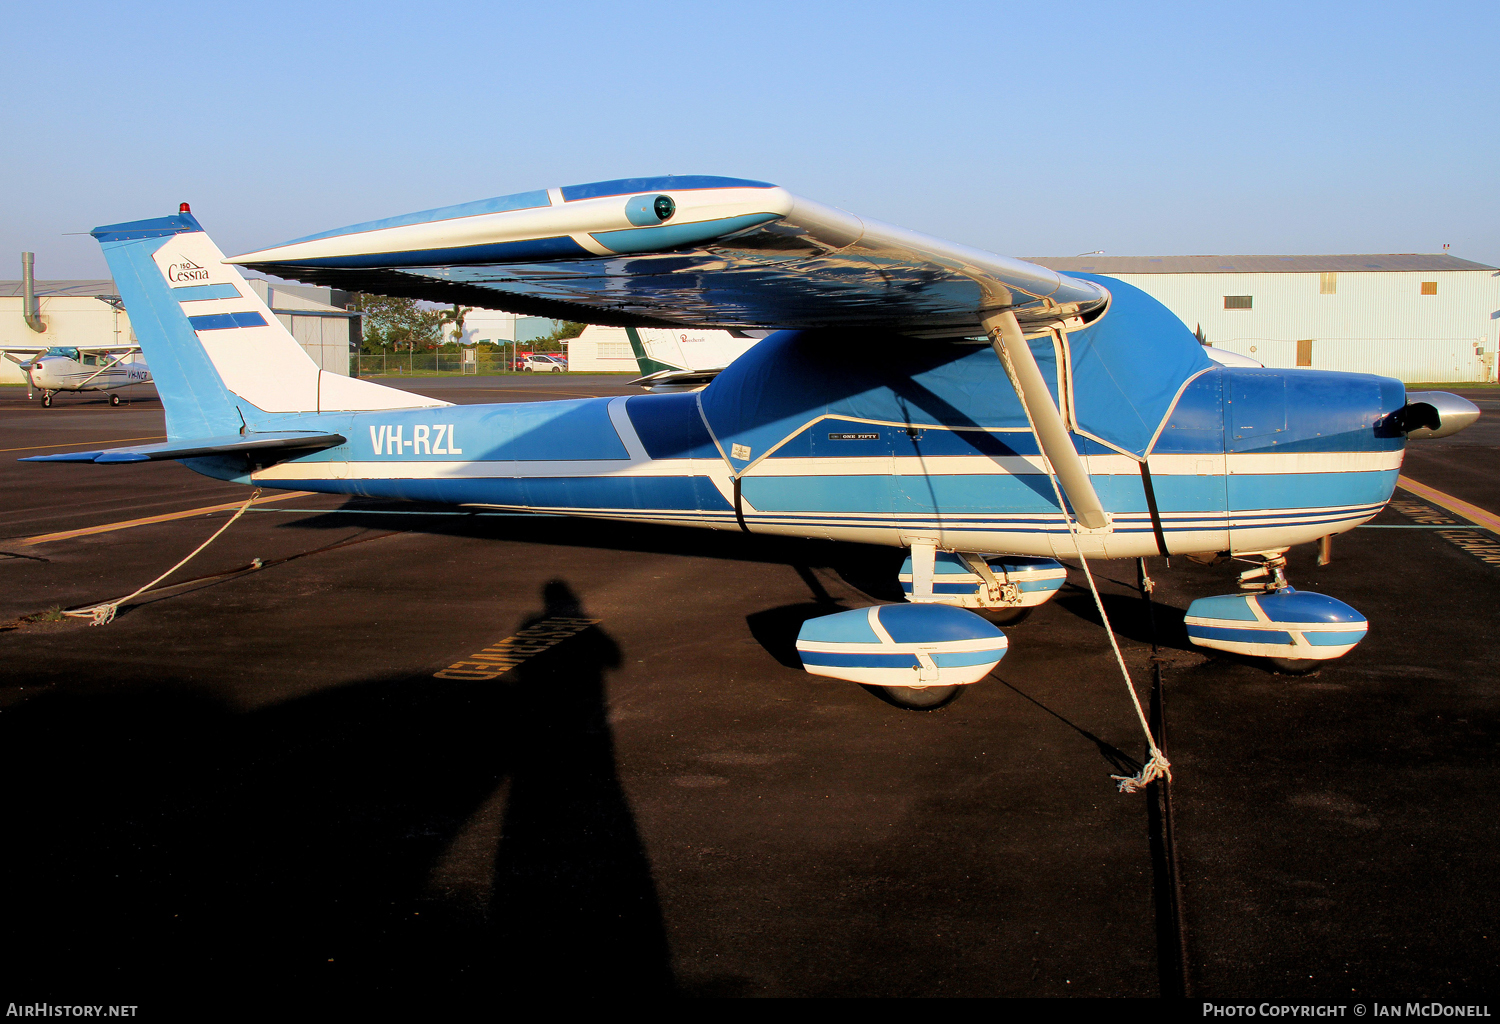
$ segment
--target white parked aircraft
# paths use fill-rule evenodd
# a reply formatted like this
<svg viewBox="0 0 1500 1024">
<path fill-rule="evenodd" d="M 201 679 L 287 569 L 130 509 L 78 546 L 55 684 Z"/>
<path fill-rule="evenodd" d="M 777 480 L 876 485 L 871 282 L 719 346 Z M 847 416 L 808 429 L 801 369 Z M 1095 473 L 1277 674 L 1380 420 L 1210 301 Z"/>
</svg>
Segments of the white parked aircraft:
<svg viewBox="0 0 1500 1024">
<path fill-rule="evenodd" d="M 29 389 L 41 391 L 43 407 L 51 407 L 54 395 L 60 392 L 102 391 L 107 392 L 130 385 L 150 382 L 152 378 L 145 362 L 129 359 L 142 350 L 136 345 L 115 345 L 111 346 L 57 346 L 46 348 L 0 348 L 6 358 L 19 364 L 26 373 Z M 119 395 L 110 393 L 110 405 L 120 405 Z"/>
<path fill-rule="evenodd" d="M 625 331 L 642 376 L 630 382 L 655 393 L 701 390 L 732 361 L 774 331 L 762 329 L 743 330 L 661 329 L 626 327 Z"/>
</svg>

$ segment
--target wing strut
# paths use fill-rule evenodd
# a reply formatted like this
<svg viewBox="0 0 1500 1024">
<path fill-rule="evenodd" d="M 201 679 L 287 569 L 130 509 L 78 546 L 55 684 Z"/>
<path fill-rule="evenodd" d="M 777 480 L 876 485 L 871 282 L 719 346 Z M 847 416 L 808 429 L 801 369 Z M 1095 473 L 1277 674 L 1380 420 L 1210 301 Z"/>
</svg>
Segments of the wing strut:
<svg viewBox="0 0 1500 1024">
<path fill-rule="evenodd" d="M 1043 453 L 1050 462 L 1079 523 L 1088 530 L 1101 529 L 1108 525 L 1108 520 L 1082 459 L 1077 452 L 1051 393 L 1011 308 L 981 310 L 981 321 L 1001 362 L 1024 405 Z"/>
</svg>

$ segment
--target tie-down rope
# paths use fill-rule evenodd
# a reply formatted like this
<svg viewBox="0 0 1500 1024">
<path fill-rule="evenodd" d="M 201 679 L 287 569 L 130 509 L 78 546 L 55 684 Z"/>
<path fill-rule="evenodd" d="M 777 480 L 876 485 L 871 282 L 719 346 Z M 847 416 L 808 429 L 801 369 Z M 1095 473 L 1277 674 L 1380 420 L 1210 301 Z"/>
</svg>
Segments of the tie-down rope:
<svg viewBox="0 0 1500 1024">
<path fill-rule="evenodd" d="M 1099 593 L 1094 577 L 1082 552 L 1077 533 L 1078 528 L 1069 512 L 1051 462 L 1040 445 L 1040 436 L 1008 351 L 1003 344 L 995 346 L 1021 403 L 1034 437 L 1038 439 L 1039 453 L 1065 520 L 1075 552 L 1088 580 L 1093 597 L 1150 750 L 1150 759 L 1135 776 L 1110 775 L 1122 793 L 1135 793 L 1160 777 L 1171 782 L 1171 765 L 1163 751 L 1157 746 Z"/>
<path fill-rule="evenodd" d="M 136 591 L 122 598 L 88 607 L 65 611 L 63 615 L 71 617 L 91 618 L 90 626 L 99 626 L 112 622 L 120 606 L 148 591 L 186 564 L 221 535 L 246 511 L 261 492 L 258 488 L 223 526 L 188 555 L 167 571 Z"/>
</svg>

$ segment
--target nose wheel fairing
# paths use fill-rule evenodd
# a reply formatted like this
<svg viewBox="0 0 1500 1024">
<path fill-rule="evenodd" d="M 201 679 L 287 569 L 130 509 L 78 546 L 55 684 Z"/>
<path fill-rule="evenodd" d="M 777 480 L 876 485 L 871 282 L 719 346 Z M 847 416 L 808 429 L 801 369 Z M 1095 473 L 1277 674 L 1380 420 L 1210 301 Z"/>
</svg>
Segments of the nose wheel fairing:
<svg viewBox="0 0 1500 1024">
<path fill-rule="evenodd" d="M 1191 642 L 1198 646 L 1246 656 L 1266 658 L 1279 669 L 1299 672 L 1349 653 L 1368 633 L 1368 621 L 1361 613 L 1336 598 L 1308 591 L 1298 591 L 1285 580 L 1285 551 L 1263 553 L 1263 565 L 1240 574 L 1240 586 L 1245 593 L 1198 598 L 1190 605 L 1184 621 Z"/>
<path fill-rule="evenodd" d="M 1268 593 L 1227 595 L 1201 598 L 1191 604 L 1184 621 L 1190 638 L 1197 646 L 1250 656 L 1297 661 L 1323 661 L 1338 658 L 1353 649 L 1368 633 L 1368 621 L 1350 606 L 1330 596 L 1287 588 Z"/>
</svg>

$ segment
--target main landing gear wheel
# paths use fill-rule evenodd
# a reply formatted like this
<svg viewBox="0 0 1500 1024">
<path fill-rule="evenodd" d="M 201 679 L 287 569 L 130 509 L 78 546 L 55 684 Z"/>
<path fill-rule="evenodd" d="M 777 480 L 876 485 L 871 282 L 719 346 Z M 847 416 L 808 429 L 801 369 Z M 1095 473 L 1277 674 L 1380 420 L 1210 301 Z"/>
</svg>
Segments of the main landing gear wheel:
<svg viewBox="0 0 1500 1024">
<path fill-rule="evenodd" d="M 1022 608 L 988 608 L 974 609 L 984 618 L 993 624 L 1002 626 L 1018 624 L 1028 618 L 1034 609 L 1030 607 Z"/>
<path fill-rule="evenodd" d="M 42 398 L 42 406 L 45 408 L 50 408 L 54 402 L 51 394 L 44 394 Z"/>
<path fill-rule="evenodd" d="M 120 399 L 118 395 L 112 394 L 109 397 L 109 402 L 111 406 L 120 406 Z"/>
<path fill-rule="evenodd" d="M 1295 659 L 1271 657 L 1266 659 L 1276 671 L 1277 674 L 1295 676 L 1301 676 L 1311 674 L 1323 666 L 1324 662 L 1320 660 L 1310 659 Z"/>
<path fill-rule="evenodd" d="M 932 686 L 919 688 L 913 687 L 887 686 L 881 688 L 890 702 L 904 709 L 933 711 L 951 704 L 966 687 L 959 685 L 954 686 Z"/>
</svg>

